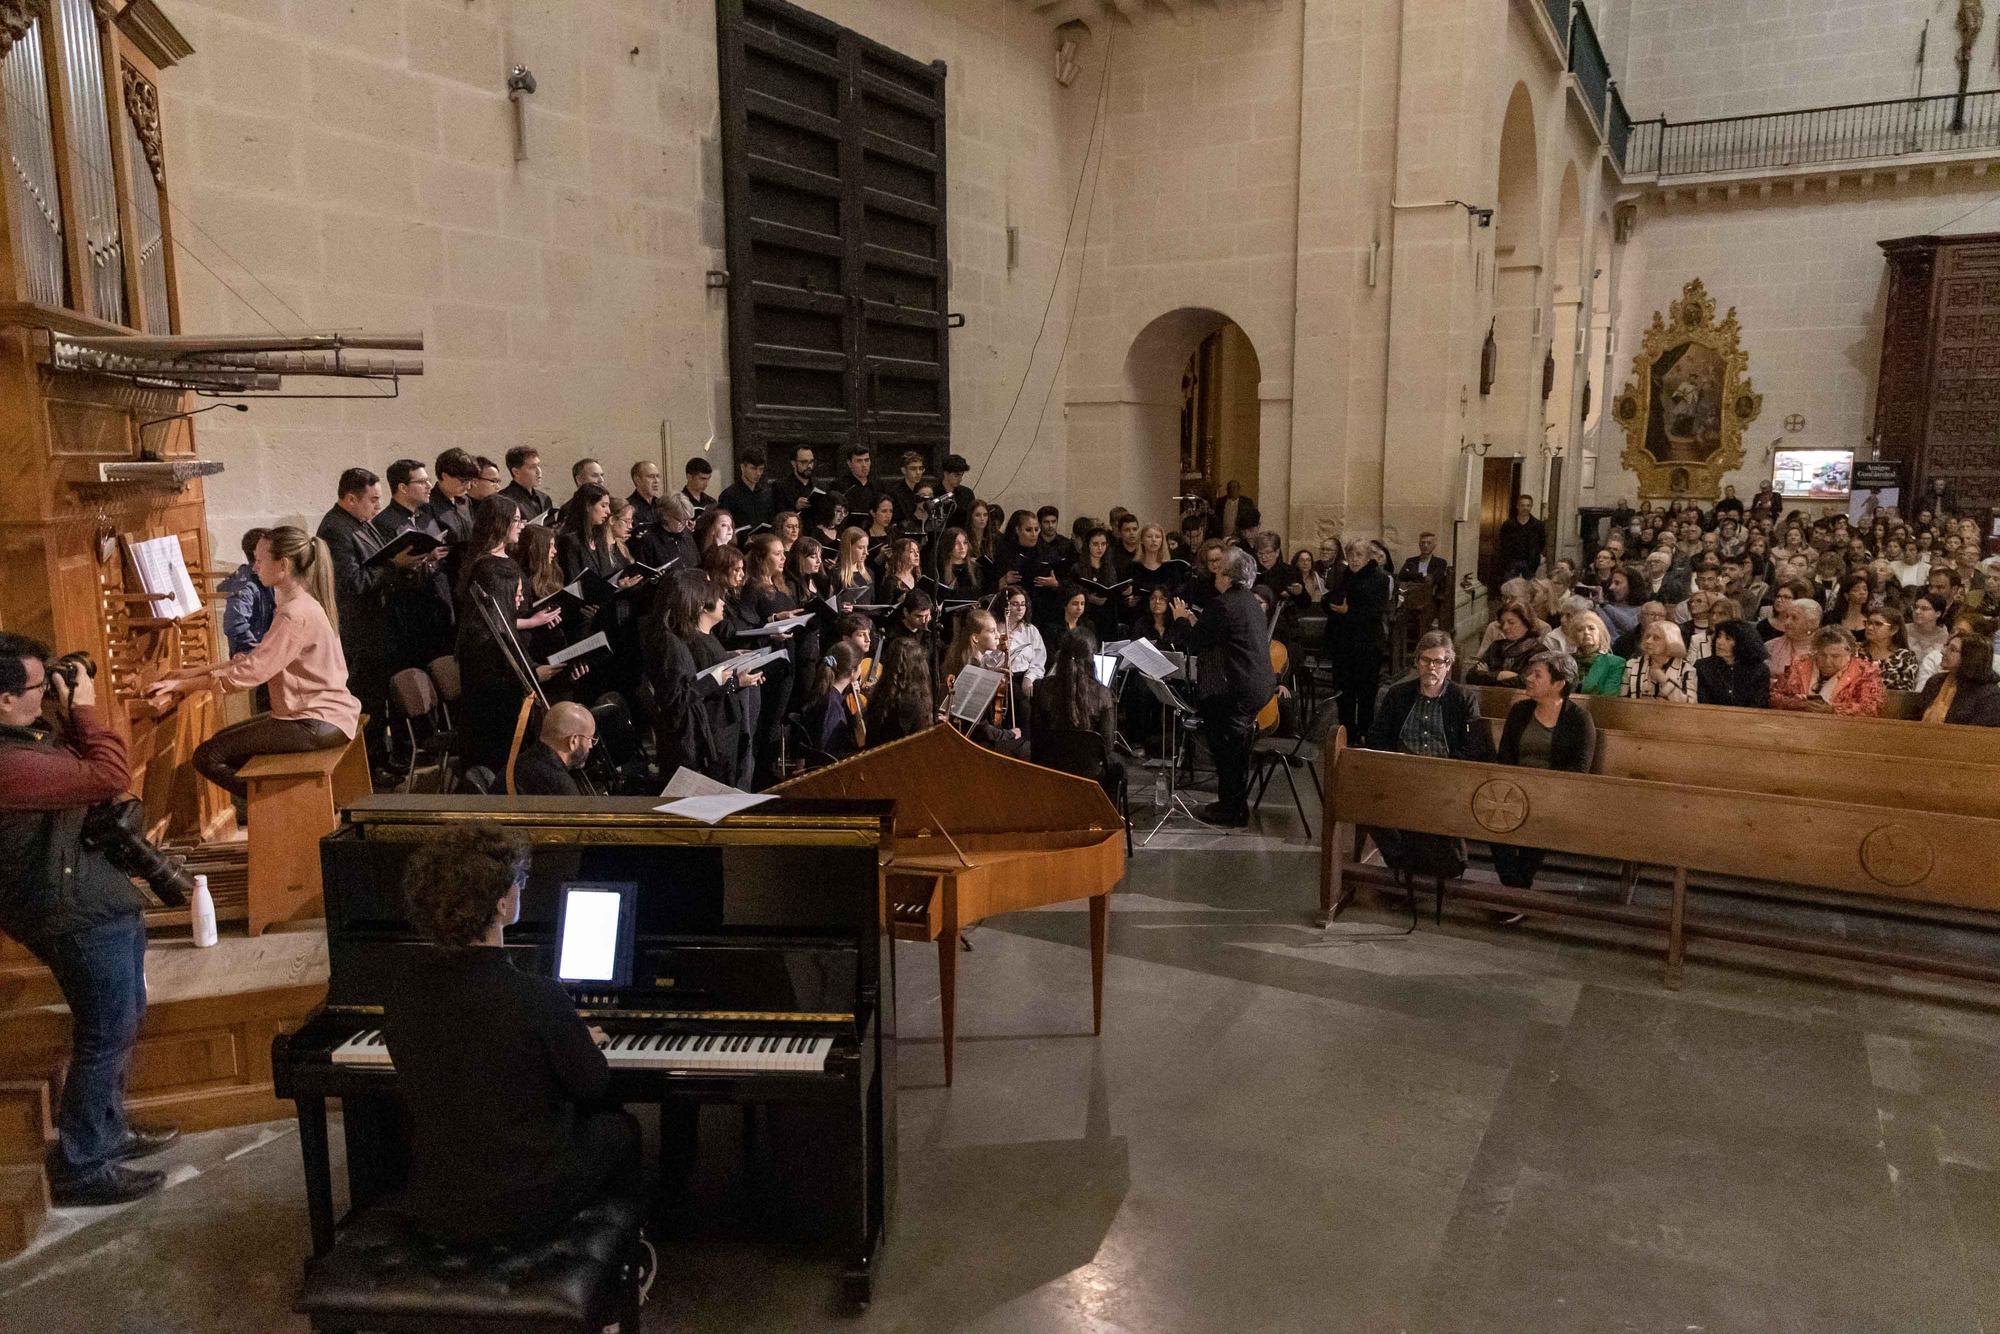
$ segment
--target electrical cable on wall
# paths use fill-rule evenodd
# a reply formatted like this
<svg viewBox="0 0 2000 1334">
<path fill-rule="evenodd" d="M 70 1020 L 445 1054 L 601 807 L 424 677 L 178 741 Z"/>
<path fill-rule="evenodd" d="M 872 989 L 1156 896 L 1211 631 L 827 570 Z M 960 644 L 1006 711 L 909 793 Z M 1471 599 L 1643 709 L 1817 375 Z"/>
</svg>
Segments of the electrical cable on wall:
<svg viewBox="0 0 2000 1334">
<path fill-rule="evenodd" d="M 1115 27 L 1108 34 L 1104 64 L 1086 148 L 1085 160 L 1080 169 L 1059 254 L 1058 264 L 1024 371 L 1007 413 L 973 481 L 973 491 L 978 494 L 985 473 L 1001 445 L 1033 372 L 1036 356 L 1043 339 L 1069 253 L 1069 242 L 1076 223 L 1077 207 L 1082 198 L 1086 181 L 1090 184 L 1093 211 L 1097 179 L 1101 176 L 1102 152 L 1098 151 L 1098 171 L 1093 175 L 1090 166 L 1091 152 L 1096 149 L 1106 104 L 1116 36 Z M 1010 486 L 1033 448 L 1041 426 L 1038 418 L 1036 431 L 1009 481 Z M 1083 244 L 1078 257 L 1081 268 L 1090 230 L 1090 216 L 1086 211 Z M 1051 379 L 1051 395 L 1055 376 L 1060 374 L 1061 361 L 1059 357 Z M 1079 271 L 1077 286 L 1079 295 L 1084 277 Z M 1066 328 L 1063 346 L 1066 352 L 1069 334 Z M 1076 303 L 1073 298 L 1071 309 L 1072 325 Z M 1043 413 L 1048 405 L 1045 397 Z"/>
</svg>

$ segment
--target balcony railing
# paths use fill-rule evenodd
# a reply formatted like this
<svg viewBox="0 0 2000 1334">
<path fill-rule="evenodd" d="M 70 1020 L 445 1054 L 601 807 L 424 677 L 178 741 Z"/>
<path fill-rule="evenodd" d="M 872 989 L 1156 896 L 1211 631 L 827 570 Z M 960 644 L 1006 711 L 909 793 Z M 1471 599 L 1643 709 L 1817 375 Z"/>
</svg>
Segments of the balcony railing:
<svg viewBox="0 0 2000 1334">
<path fill-rule="evenodd" d="M 1558 40 L 1566 52 L 1568 45 L 1570 21 L 1574 0 L 1543 0 L 1546 12 L 1556 32 Z"/>
<path fill-rule="evenodd" d="M 1962 101 L 1952 94 L 1684 122 L 1657 119 L 1633 125 L 1626 158 L 1628 174 L 1682 176 L 1770 170 L 1870 159 L 2000 148 L 2000 89 L 1968 94 Z"/>
<path fill-rule="evenodd" d="M 1607 108 L 1605 126 L 1607 147 L 1619 171 L 1624 172 L 1633 125 L 1616 83 L 1612 82 L 1608 87 Z"/>
<path fill-rule="evenodd" d="M 1584 101 L 1600 128 L 1605 125 L 1606 97 L 1610 81 L 1609 67 L 1588 12 L 1579 2 L 1574 7 L 1569 31 L 1568 58 L 1569 69 L 1576 79 Z"/>
</svg>

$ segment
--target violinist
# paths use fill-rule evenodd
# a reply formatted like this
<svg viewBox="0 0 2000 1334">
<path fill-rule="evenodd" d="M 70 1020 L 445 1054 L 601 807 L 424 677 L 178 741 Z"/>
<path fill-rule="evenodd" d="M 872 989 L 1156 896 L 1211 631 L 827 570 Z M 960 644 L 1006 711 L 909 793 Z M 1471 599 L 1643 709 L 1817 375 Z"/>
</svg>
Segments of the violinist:
<svg viewBox="0 0 2000 1334">
<path fill-rule="evenodd" d="M 963 668 L 969 665 L 1000 671 L 1005 663 L 1000 651 L 1001 630 L 992 613 L 980 608 L 972 608 L 967 611 L 943 660 L 941 699 L 948 699 Z M 1013 715 L 1014 701 L 1011 689 L 997 690 L 987 717 L 969 728 L 969 735 L 980 744 L 1003 753 L 1024 756 L 1026 747 L 1022 731 Z"/>
<path fill-rule="evenodd" d="M 857 683 L 861 656 L 850 642 L 835 642 L 819 660 L 812 687 L 798 719 L 814 763 L 828 763 L 859 751 L 866 745 L 866 730 L 863 722 L 864 702 Z"/>
<path fill-rule="evenodd" d="M 1002 604 L 1000 649 L 1005 668 L 1023 690 L 1032 690 L 1033 684 L 1046 672 L 1047 652 L 1041 633 L 1028 618 L 1028 595 L 1019 587 L 1006 590 Z"/>
</svg>

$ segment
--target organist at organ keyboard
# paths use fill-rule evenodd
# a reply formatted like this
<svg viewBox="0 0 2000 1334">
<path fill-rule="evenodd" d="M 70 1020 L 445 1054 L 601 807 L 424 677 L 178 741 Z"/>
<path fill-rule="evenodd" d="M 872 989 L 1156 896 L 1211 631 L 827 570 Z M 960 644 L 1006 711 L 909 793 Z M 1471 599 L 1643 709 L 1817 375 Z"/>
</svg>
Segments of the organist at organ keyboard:
<svg viewBox="0 0 2000 1334">
<path fill-rule="evenodd" d="M 411 1125 L 411 1169 L 400 1207 L 425 1233 L 450 1242 L 539 1240 L 609 1194 L 636 1192 L 640 1163 L 640 1128 L 627 1111 L 602 1105 L 610 1080 L 601 1033 L 585 1024 L 559 981 L 516 971 L 502 945 L 505 930 L 517 920 L 528 867 L 527 844 L 493 824 L 480 822 L 448 829 L 410 855 L 403 885 L 410 919 L 438 950 L 425 967 L 401 969 L 385 1004 L 384 1030 Z"/>
</svg>

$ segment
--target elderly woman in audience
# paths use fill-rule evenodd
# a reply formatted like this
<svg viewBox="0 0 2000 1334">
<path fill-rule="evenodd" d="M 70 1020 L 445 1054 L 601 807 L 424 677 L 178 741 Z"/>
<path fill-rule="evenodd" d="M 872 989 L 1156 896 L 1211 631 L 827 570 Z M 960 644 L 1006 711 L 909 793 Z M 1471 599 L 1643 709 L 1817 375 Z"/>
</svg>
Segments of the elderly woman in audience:
<svg viewBox="0 0 2000 1334">
<path fill-rule="evenodd" d="M 1588 711 L 1569 697 L 1578 679 L 1577 664 L 1568 654 L 1540 652 L 1527 662 L 1522 679 L 1526 697 L 1512 705 L 1505 719 L 1498 746 L 1498 763 L 1525 767 L 1588 773 L 1593 763 L 1597 732 Z M 1502 884 L 1518 888 L 1530 888 L 1545 854 L 1543 849 L 1496 843 L 1491 845 L 1495 867 Z"/>
<path fill-rule="evenodd" d="M 1713 607 L 1717 597 L 1710 592 L 1699 587 L 1691 591 L 1686 602 L 1687 618 L 1681 627 L 1688 647 L 1688 656 L 1697 663 L 1711 655 L 1713 651 L 1711 637 Z"/>
<path fill-rule="evenodd" d="M 1626 666 L 1624 658 L 1610 651 L 1610 635 L 1601 617 L 1592 610 L 1571 613 L 1565 623 L 1565 635 L 1573 649 L 1573 657 L 1578 667 L 1579 677 L 1573 688 L 1577 694 L 1617 697 L 1621 692 Z"/>
<path fill-rule="evenodd" d="M 1467 681 L 1473 684 L 1492 684 L 1519 687 L 1527 661 L 1541 650 L 1540 635 L 1537 631 L 1539 623 L 1525 604 L 1514 600 L 1503 605 L 1497 620 L 1501 634 L 1481 655 L 1478 661 L 1468 670 Z"/>
<path fill-rule="evenodd" d="M 1902 612 L 1885 601 L 1876 601 L 1868 611 L 1861 641 L 1861 654 L 1878 668 L 1884 691 L 1910 691 L 1915 689 L 1919 663 L 1914 653 L 1908 646 Z"/>
<path fill-rule="evenodd" d="M 1750 623 L 1739 618 L 1717 622 L 1711 634 L 1712 654 L 1696 663 L 1697 696 L 1700 703 L 1739 707 L 1768 708 L 1770 704 L 1772 681 L 1767 662 L 1766 644 Z"/>
<path fill-rule="evenodd" d="M 1993 638 L 1963 631 L 1951 635 L 1944 649 L 1942 670 L 1923 688 L 1919 699 L 1921 721 L 1928 723 L 1947 723 L 1993 727 L 2000 726 L 2000 678 L 1993 669 L 1994 651 Z"/>
<path fill-rule="evenodd" d="M 1811 656 L 1813 637 L 1821 627 L 1822 609 L 1817 600 L 1807 597 L 1795 597 L 1790 601 L 1780 625 L 1782 636 L 1768 641 L 1769 663 L 1774 680 L 1782 676 L 1795 659 Z"/>
<path fill-rule="evenodd" d="M 1678 703 L 1694 703 L 1696 694 L 1694 671 L 1678 627 L 1668 620 L 1661 619 L 1648 626 L 1641 636 L 1638 654 L 1627 663 L 1621 696 L 1626 698 L 1663 700 Z"/>
<path fill-rule="evenodd" d="M 1646 630 L 1652 625 L 1671 619 L 1668 607 L 1662 602 L 1655 600 L 1641 604 L 1639 621 L 1629 630 L 1615 637 L 1613 641 L 1613 650 L 1629 660 L 1639 654 L 1641 641 Z"/>
<path fill-rule="evenodd" d="M 1882 677 L 1875 665 L 1859 652 L 1853 636 L 1841 626 L 1825 626 L 1814 631 L 1809 652 L 1798 654 L 1773 681 L 1772 706 L 1779 709 L 1871 717 L 1879 715 L 1883 692 Z"/>
</svg>

